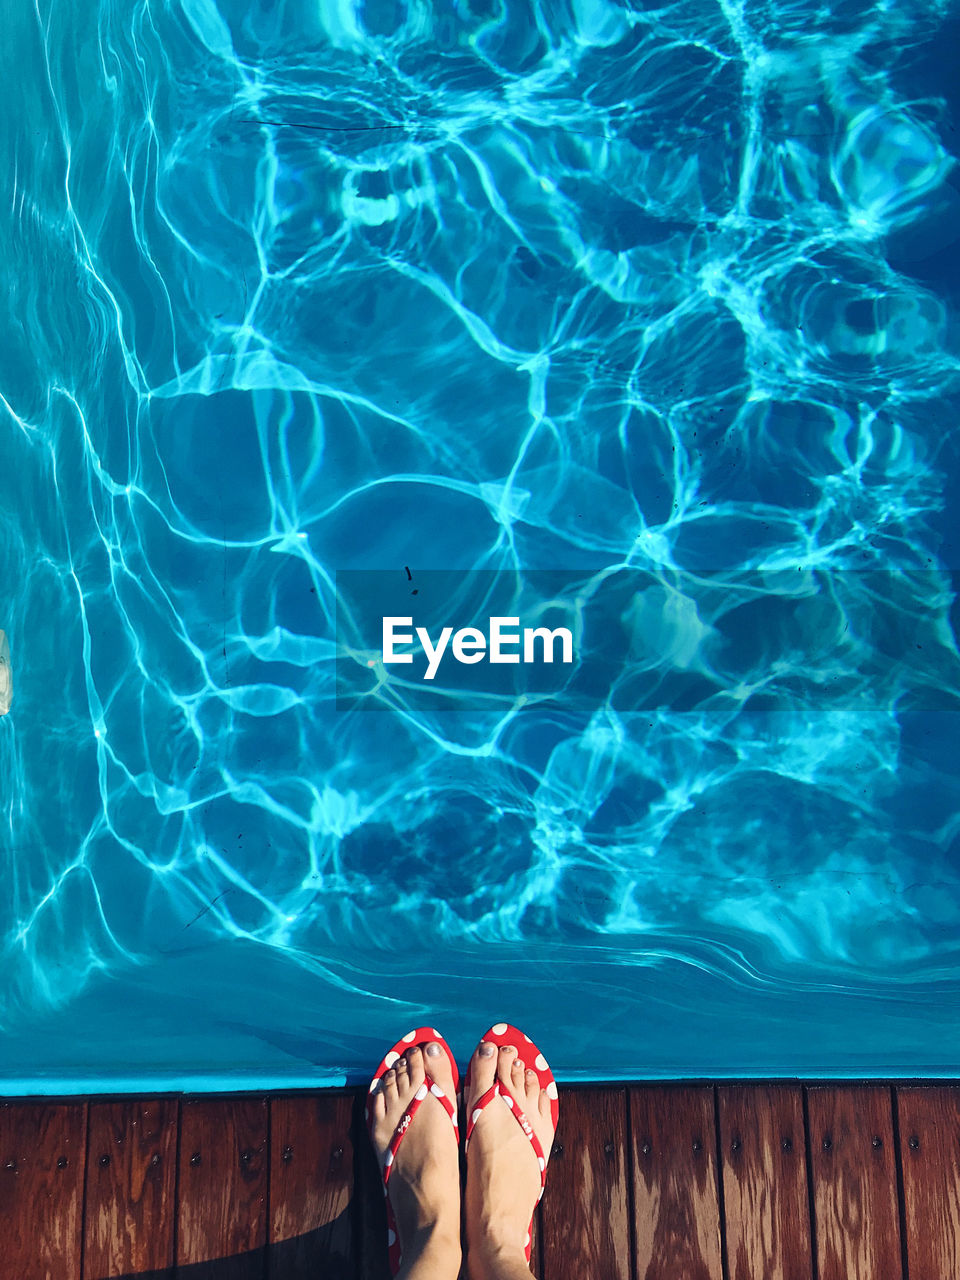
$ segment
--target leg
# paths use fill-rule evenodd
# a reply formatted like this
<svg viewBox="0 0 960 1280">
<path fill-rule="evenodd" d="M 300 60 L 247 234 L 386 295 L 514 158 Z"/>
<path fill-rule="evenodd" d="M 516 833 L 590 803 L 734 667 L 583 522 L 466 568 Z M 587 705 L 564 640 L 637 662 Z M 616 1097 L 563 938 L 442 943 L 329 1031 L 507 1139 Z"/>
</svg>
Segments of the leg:
<svg viewBox="0 0 960 1280">
<path fill-rule="evenodd" d="M 530 1280 L 531 1273 L 521 1252 L 519 1261 L 514 1258 L 488 1256 L 474 1260 L 474 1253 L 468 1253 L 468 1270 L 469 1280 Z"/>
<path fill-rule="evenodd" d="M 527 1232 L 541 1186 L 540 1172 L 534 1150 L 509 1108 L 496 1098 L 479 1117 L 468 1148 L 465 1204 L 468 1273 L 471 1280 L 531 1280 L 524 1254 Z M 471 1063 L 471 1087 L 463 1109 L 468 1116 L 477 1100 L 486 1092 L 497 1076 L 525 1113 L 548 1157 L 554 1139 L 549 1095 L 540 1088 L 536 1072 L 526 1069 L 513 1047 L 481 1043 Z"/>
<path fill-rule="evenodd" d="M 414 1117 L 398 1149 L 388 1184 L 390 1197 L 396 1218 L 403 1258 L 397 1280 L 456 1280 L 460 1267 L 460 1197 L 458 1152 L 450 1119 L 438 1099 L 429 1093 Z M 454 1096 L 452 1075 L 448 1060 L 438 1044 L 426 1046 L 426 1058 L 419 1047 L 410 1049 L 384 1076 L 374 1099 L 373 1143 L 381 1165 L 396 1128 L 414 1095 L 428 1076 L 439 1084 L 449 1098 Z"/>
</svg>

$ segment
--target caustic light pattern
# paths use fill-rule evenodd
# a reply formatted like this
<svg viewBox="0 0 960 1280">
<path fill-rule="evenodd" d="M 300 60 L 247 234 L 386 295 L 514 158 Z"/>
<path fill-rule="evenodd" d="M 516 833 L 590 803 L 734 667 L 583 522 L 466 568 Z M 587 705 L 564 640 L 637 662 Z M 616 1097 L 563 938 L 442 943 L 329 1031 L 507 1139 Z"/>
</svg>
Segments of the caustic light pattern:
<svg viewBox="0 0 960 1280">
<path fill-rule="evenodd" d="M 548 0 L 302 0 L 36 0 L 6 14 L 0 168 L 5 307 L 0 318 L 0 622 L 8 638 L 0 674 L 0 800 L 2 1077 L 11 1091 L 125 1082 L 326 1082 L 363 1076 L 404 1026 L 434 1022 L 460 1053 L 496 1017 L 532 1028 L 560 1077 L 934 1071 L 956 1066 L 960 861 L 957 770 L 958 356 L 957 8 L 946 3 Z M 642 570 L 647 585 L 619 614 L 632 635 L 611 691 L 641 666 L 663 684 L 654 706 L 605 693 L 527 702 L 500 697 L 425 710 L 357 666 L 385 701 L 373 714 L 336 706 L 338 571 L 394 570 L 405 593 L 422 572 L 560 570 L 587 578 Z M 812 688 L 802 643 L 772 655 L 733 609 L 802 600 L 808 644 L 835 647 L 829 677 L 858 695 L 835 704 Z M 892 681 L 856 684 L 892 631 L 914 634 Z M 720 644 L 740 646 L 738 697 L 711 703 L 710 675 Z M 698 673 L 700 695 L 674 696 L 676 673 Z M 577 670 L 589 682 L 591 654 L 578 635 Z"/>
</svg>

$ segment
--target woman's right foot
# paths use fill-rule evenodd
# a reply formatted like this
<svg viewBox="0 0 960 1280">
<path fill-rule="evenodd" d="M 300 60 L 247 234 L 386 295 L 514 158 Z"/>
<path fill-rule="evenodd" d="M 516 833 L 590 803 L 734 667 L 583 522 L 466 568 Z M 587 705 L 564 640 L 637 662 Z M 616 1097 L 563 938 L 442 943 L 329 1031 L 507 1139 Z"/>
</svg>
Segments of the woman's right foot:
<svg viewBox="0 0 960 1280">
<path fill-rule="evenodd" d="M 403 1253 L 404 1272 L 428 1251 L 434 1275 L 455 1277 L 460 1267 L 460 1201 L 458 1148 L 449 1116 L 436 1096 L 428 1092 L 404 1134 L 391 1169 L 389 1188 Z M 449 1099 L 456 1099 L 450 1062 L 436 1041 L 423 1046 L 413 1046 L 385 1073 L 373 1094 L 371 1137 L 381 1170 L 398 1125 L 420 1089 L 436 1083 Z"/>
<path fill-rule="evenodd" d="M 464 1204 L 468 1259 L 472 1257 L 471 1274 L 482 1274 L 484 1261 L 517 1260 L 526 1268 L 525 1253 L 530 1223 L 541 1191 L 541 1170 L 536 1152 L 511 1109 L 499 1098 L 493 1098 L 479 1115 L 470 1138 Z M 479 1100 L 499 1076 L 501 1090 L 510 1094 L 526 1116 L 539 1141 L 545 1158 L 549 1158 L 554 1135 L 550 1101 L 557 1096 L 555 1082 L 541 1090 L 537 1072 L 521 1059 L 514 1047 L 481 1042 L 471 1060 L 469 1071 L 470 1087 L 465 1091 L 463 1116 L 469 1120 Z"/>
</svg>

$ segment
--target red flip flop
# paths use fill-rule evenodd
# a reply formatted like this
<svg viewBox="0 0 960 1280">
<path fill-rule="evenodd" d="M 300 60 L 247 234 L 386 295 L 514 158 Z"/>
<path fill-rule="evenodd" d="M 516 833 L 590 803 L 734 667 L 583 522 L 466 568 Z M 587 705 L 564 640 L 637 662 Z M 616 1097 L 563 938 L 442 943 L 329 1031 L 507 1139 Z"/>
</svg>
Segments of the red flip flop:
<svg viewBox="0 0 960 1280">
<path fill-rule="evenodd" d="M 366 1105 L 366 1118 L 368 1130 L 372 1138 L 373 1124 L 373 1094 L 380 1080 L 405 1052 L 415 1047 L 422 1047 L 431 1042 L 437 1042 L 446 1054 L 451 1064 L 454 1084 L 454 1095 L 451 1099 L 429 1076 L 414 1096 L 399 1122 L 384 1158 L 381 1174 L 386 1202 L 388 1234 L 388 1250 L 391 1275 L 396 1275 L 403 1259 L 395 1217 L 389 1197 L 388 1185 L 396 1153 L 412 1120 L 428 1093 L 432 1093 L 441 1103 L 452 1121 L 455 1139 L 459 1145 L 459 1131 L 457 1113 L 456 1096 L 459 1085 L 459 1074 L 455 1059 L 448 1045 L 434 1028 L 422 1027 L 409 1032 L 397 1042 L 381 1061 L 371 1083 Z"/>
<path fill-rule="evenodd" d="M 516 1028 L 506 1023 L 497 1023 L 481 1037 L 481 1041 L 493 1043 L 498 1046 L 510 1045 L 516 1048 L 518 1058 L 523 1061 L 525 1068 L 536 1071 L 541 1089 L 546 1090 L 551 1101 L 551 1115 L 553 1127 L 556 1132 L 559 1111 L 558 1092 L 554 1077 L 543 1056 L 529 1037 Z M 501 1089 L 499 1077 L 495 1076 L 494 1082 L 476 1103 L 467 1123 L 464 1150 L 466 1156 L 473 1130 L 481 1114 L 498 1095 L 509 1107 L 532 1145 L 540 1167 L 541 1186 L 538 1203 L 545 1190 L 547 1157 L 528 1119 L 511 1095 Z M 525 1257 L 529 1264 L 531 1256 L 531 1237 L 533 1222 L 532 1217 L 525 1243 Z M 469 1066 L 464 1083 L 464 1094 L 470 1085 L 470 1071 Z"/>
</svg>

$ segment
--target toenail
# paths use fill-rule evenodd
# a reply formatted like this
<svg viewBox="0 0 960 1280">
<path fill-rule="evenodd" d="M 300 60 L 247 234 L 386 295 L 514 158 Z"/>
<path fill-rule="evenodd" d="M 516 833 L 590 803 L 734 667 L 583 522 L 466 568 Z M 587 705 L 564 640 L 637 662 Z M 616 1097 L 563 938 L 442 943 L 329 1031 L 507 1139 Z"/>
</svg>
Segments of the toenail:
<svg viewBox="0 0 960 1280">
<path fill-rule="evenodd" d="M 441 1055 L 442 1051 L 440 1045 L 434 1042 L 429 1044 L 426 1051 L 428 1056 L 436 1058 Z"/>
<path fill-rule="evenodd" d="M 484 1057 L 488 1057 L 493 1055 L 496 1046 L 489 1042 L 481 1042 L 478 1051 L 480 1056 Z"/>
<path fill-rule="evenodd" d="M 398 1070 L 404 1070 L 407 1066 L 407 1060 L 404 1058 L 400 1058 L 396 1065 Z"/>
<path fill-rule="evenodd" d="M 522 1070 L 524 1068 L 524 1064 L 522 1060 L 518 1058 L 514 1065 L 518 1069 Z"/>
</svg>

